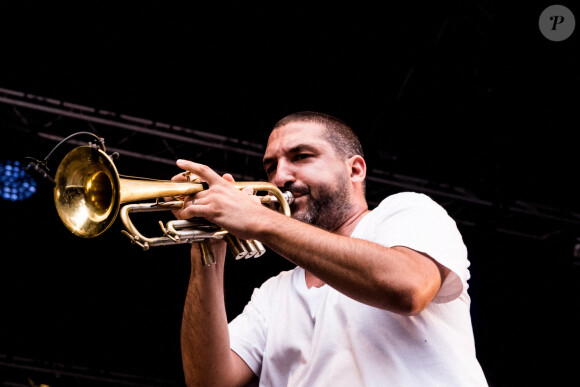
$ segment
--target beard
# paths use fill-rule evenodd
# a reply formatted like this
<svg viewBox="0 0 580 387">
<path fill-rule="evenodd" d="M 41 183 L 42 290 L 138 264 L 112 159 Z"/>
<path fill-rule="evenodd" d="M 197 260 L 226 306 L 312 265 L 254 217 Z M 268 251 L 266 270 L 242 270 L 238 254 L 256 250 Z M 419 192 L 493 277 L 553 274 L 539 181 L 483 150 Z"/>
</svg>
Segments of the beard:
<svg viewBox="0 0 580 387">
<path fill-rule="evenodd" d="M 349 200 L 348 190 L 348 179 L 343 175 L 339 175 L 338 179 L 338 183 L 334 189 L 328 186 L 318 186 L 313 193 L 310 187 L 306 186 L 297 186 L 290 184 L 285 188 L 295 194 L 308 194 L 310 197 L 306 204 L 306 208 L 292 215 L 292 217 L 303 222 L 313 225 L 328 231 L 336 230 L 346 219 L 351 212 L 352 206 Z"/>
</svg>

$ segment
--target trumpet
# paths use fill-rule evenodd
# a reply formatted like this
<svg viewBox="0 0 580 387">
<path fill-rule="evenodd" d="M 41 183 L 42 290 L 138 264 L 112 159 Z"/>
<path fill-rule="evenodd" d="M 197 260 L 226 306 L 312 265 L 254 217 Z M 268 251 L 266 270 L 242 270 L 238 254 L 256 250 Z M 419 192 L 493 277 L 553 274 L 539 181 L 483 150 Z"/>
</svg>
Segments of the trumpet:
<svg viewBox="0 0 580 387">
<path fill-rule="evenodd" d="M 224 239 L 236 259 L 258 257 L 264 254 L 266 250 L 259 241 L 239 239 L 218 226 L 202 218 L 195 218 L 187 220 L 173 220 L 166 223 L 159 221 L 163 235 L 159 237 L 147 237 L 138 231 L 130 218 L 131 213 L 163 211 L 182 208 L 185 201 L 178 199 L 190 196 L 207 189 L 206 183 L 188 181 L 180 182 L 120 177 L 112 158 L 101 149 L 93 146 L 80 146 L 67 153 L 60 163 L 55 175 L 54 200 L 58 215 L 68 230 L 77 236 L 85 238 L 97 237 L 110 228 L 119 213 L 125 228 L 122 232 L 135 244 L 148 251 L 149 247 L 191 243 L 198 243 L 200 247 L 202 264 L 208 266 L 216 263 L 209 243 L 211 239 Z M 258 196 L 263 204 L 277 207 L 279 212 L 290 217 L 290 206 L 294 196 L 289 192 L 283 192 L 271 183 L 255 181 L 232 183 L 235 188 L 240 189 L 251 186 L 255 194 L 266 193 Z M 149 199 L 157 199 L 152 203 L 139 203 L 125 204 Z M 171 197 L 177 200 L 165 201 L 164 197 Z"/>
</svg>

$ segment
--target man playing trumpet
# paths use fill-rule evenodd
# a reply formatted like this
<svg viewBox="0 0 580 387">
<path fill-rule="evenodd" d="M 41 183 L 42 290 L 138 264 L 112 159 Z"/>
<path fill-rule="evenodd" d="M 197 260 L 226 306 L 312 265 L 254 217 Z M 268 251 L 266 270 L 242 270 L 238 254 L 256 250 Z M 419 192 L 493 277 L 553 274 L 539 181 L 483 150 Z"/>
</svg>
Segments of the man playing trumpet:
<svg viewBox="0 0 580 387">
<path fill-rule="evenodd" d="M 192 386 L 241 386 L 257 382 L 262 386 L 486 386 L 486 379 L 476 358 L 468 293 L 469 265 L 466 248 L 454 222 L 442 207 L 423 194 L 405 192 L 388 196 L 375 210 L 369 211 L 365 198 L 366 165 L 360 143 L 351 129 L 338 118 L 315 112 L 302 112 L 286 116 L 276 124 L 269 137 L 263 161 L 269 182 L 294 195 L 291 218 L 260 205 L 249 189 L 239 190 L 232 186 L 233 178 L 228 174 L 221 176 L 207 166 L 180 159 L 176 165 L 206 181 L 209 187 L 186 202 L 184 208 L 175 212 L 177 219 L 203 217 L 239 238 L 259 241 L 297 266 L 268 280 L 257 289 L 241 314 L 228 323 L 225 310 L 223 277 L 227 244 L 221 241 L 212 241 L 216 265 L 201 266 L 198 246 L 191 249 L 192 266 L 182 322 L 182 356 L 186 382 Z"/>
</svg>

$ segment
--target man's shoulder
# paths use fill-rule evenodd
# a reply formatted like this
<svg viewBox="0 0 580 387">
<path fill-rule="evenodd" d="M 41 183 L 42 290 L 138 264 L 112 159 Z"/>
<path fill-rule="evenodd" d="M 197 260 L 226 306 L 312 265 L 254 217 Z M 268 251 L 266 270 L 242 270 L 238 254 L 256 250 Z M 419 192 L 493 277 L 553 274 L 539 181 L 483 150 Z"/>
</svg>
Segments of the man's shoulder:
<svg viewBox="0 0 580 387">
<path fill-rule="evenodd" d="M 411 191 L 404 191 L 402 192 L 394 193 L 384 198 L 379 205 L 378 208 L 383 207 L 406 205 L 438 205 L 431 197 L 425 194 Z"/>
</svg>

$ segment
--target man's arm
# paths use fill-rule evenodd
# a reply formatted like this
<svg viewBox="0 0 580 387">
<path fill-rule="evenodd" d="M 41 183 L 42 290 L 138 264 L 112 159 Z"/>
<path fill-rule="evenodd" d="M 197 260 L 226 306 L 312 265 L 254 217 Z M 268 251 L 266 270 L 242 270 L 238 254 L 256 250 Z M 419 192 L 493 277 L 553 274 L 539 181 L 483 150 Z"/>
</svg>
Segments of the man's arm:
<svg viewBox="0 0 580 387">
<path fill-rule="evenodd" d="M 201 264 L 199 255 L 196 251 L 197 245 L 192 246 L 191 274 L 184 307 L 181 334 L 181 346 L 183 367 L 186 383 L 190 386 L 238 386 L 248 384 L 255 375 L 242 359 L 230 349 L 230 345 L 223 291 L 223 266 L 226 247 L 224 243 L 213 243 L 215 257 L 222 256 L 216 264 L 208 268 Z"/>
<path fill-rule="evenodd" d="M 199 216 L 207 218 L 240 238 L 258 240 L 281 255 L 314 275 L 349 297 L 372 306 L 406 315 L 413 315 L 424 309 L 435 297 L 450 270 L 426 255 L 405 247 L 387 247 L 364 240 L 338 235 L 287 217 L 258 204 L 247 195 L 235 189 L 207 166 L 187 161 L 179 161 L 178 165 L 200 176 L 209 184 L 210 188 L 196 195 L 198 205 L 189 206 L 183 210 L 183 215 L 188 217 Z"/>
<path fill-rule="evenodd" d="M 217 262 L 211 266 L 203 266 L 201 262 L 201 255 L 198 244 L 193 244 L 191 250 L 191 272 L 183 311 L 181 333 L 181 346 L 182 360 L 185 379 L 188 386 L 240 386 L 247 385 L 255 376 L 253 372 L 241 358 L 230 349 L 230 344 L 227 317 L 225 308 L 223 280 L 225 259 L 227 247 L 223 241 L 212 241 L 212 249 Z M 173 180 L 181 180 L 177 177 Z"/>
<path fill-rule="evenodd" d="M 405 315 L 413 315 L 419 313 L 433 300 L 449 272 L 447 268 L 441 265 L 427 255 L 402 246 L 387 247 L 365 240 L 334 234 L 294 220 L 271 216 L 269 220 L 269 224 L 258 231 L 260 240 L 269 247 L 342 293 L 360 302 L 379 308 Z"/>
</svg>

